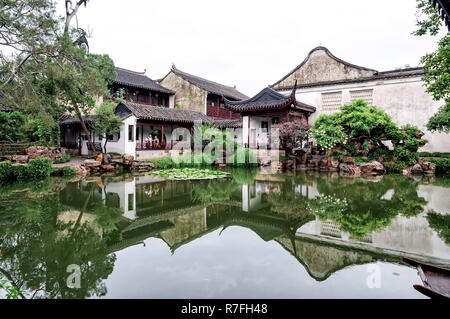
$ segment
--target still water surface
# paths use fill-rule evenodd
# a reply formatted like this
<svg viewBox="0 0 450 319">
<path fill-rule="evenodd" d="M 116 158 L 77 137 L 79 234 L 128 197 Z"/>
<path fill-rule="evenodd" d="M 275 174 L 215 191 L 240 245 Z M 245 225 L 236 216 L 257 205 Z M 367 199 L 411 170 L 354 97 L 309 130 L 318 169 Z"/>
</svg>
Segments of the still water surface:
<svg viewBox="0 0 450 319">
<path fill-rule="evenodd" d="M 0 274 L 21 289 L 25 298 L 424 298 L 411 287 L 421 282 L 416 270 L 402 263 L 401 258 L 405 255 L 428 262 L 450 265 L 450 179 L 443 177 L 415 179 L 392 175 L 373 178 L 344 178 L 337 174 L 301 173 L 266 174 L 257 170 L 233 170 L 230 179 L 205 181 L 164 181 L 152 176 L 94 177 L 75 182 L 53 179 L 35 183 L 4 186 L 0 189 Z M 80 289 L 67 288 L 68 265 L 79 265 L 81 272 Z"/>
</svg>

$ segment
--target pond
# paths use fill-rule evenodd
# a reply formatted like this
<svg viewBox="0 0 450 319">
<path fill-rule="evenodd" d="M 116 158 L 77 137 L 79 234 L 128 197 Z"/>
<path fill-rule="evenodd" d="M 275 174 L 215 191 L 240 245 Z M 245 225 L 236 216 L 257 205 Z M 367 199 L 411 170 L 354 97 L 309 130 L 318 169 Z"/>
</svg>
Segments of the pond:
<svg viewBox="0 0 450 319">
<path fill-rule="evenodd" d="M 226 178 L 211 180 L 184 181 L 164 180 L 158 176 L 134 176 L 92 177 L 75 182 L 59 179 L 51 179 L 27 184 L 3 185 L 0 189 L 0 276 L 8 279 L 21 290 L 23 298 L 425 298 L 411 287 L 421 282 L 416 270 L 402 262 L 402 255 L 433 263 L 450 266 L 450 177 L 412 178 L 393 175 L 368 178 L 348 178 L 326 173 L 273 173 L 255 169 L 235 170 Z M 78 269 L 81 276 L 78 281 L 72 277 L 77 272 L 72 269 Z"/>
</svg>

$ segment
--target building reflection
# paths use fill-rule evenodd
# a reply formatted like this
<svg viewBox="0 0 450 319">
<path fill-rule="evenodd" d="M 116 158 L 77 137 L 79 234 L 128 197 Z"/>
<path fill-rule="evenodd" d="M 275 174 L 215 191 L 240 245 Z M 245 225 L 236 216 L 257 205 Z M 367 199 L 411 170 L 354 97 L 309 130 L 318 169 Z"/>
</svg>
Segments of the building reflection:
<svg viewBox="0 0 450 319">
<path fill-rule="evenodd" d="M 226 179 L 192 183 L 188 181 L 164 181 L 150 176 L 113 179 L 106 181 L 90 181 L 98 186 L 92 200 L 102 200 L 107 206 L 120 207 L 124 212 L 116 231 L 120 235 L 112 236 L 108 244 L 111 250 L 120 250 L 135 245 L 143 245 L 145 240 L 152 237 L 162 239 L 173 253 L 186 244 L 216 230 L 225 231 L 230 226 L 238 226 L 250 229 L 265 241 L 276 241 L 296 258 L 316 280 L 324 280 L 338 270 L 351 265 L 362 264 L 381 260 L 401 263 L 402 256 L 407 255 L 424 261 L 441 264 L 450 264 L 450 248 L 445 242 L 428 224 L 426 217 L 427 206 L 433 205 L 418 195 L 418 185 L 414 184 L 405 187 L 404 181 L 398 182 L 389 179 L 368 181 L 363 184 L 339 180 L 339 188 L 332 189 L 336 176 L 330 176 L 324 181 L 313 176 L 299 175 L 270 175 L 256 174 L 252 182 L 241 184 Z M 346 204 L 363 216 L 372 205 L 380 208 L 368 219 L 359 222 L 369 230 L 366 234 L 359 229 L 360 225 L 344 225 L 349 222 L 343 217 L 326 219 L 313 209 L 322 209 L 311 205 L 324 196 L 339 196 L 339 189 L 345 196 Z M 86 197 L 87 185 L 81 183 L 78 196 L 71 190 L 66 196 Z M 407 200 L 417 212 L 410 215 L 403 214 L 401 210 Z M 355 205 L 365 193 L 374 200 L 368 205 Z M 427 185 L 427 194 L 432 198 L 432 185 Z M 435 191 L 442 191 L 438 186 Z M 410 186 L 410 191 L 405 191 Z"/>
</svg>

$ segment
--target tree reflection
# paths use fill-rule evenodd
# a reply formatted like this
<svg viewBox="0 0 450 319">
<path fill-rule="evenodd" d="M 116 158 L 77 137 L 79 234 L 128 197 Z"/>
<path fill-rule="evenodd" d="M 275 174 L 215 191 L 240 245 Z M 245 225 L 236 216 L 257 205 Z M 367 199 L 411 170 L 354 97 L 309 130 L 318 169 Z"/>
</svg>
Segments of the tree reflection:
<svg viewBox="0 0 450 319">
<path fill-rule="evenodd" d="M 373 181 L 362 179 L 340 179 L 330 180 L 319 178 L 317 186 L 320 196 L 311 200 L 308 204 L 310 211 L 314 214 L 322 221 L 330 220 L 339 224 L 341 231 L 350 233 L 353 238 L 361 238 L 371 232 L 379 231 L 390 225 L 392 221 L 396 216 L 401 215 L 411 217 L 421 213 L 426 202 L 424 198 L 418 196 L 417 190 L 418 182 L 402 176 L 385 176 L 379 181 Z"/>
<path fill-rule="evenodd" d="M 36 192 L 33 184 L 12 186 L 8 195 L 0 195 L 1 202 L 0 207 L 0 248 L 2 256 L 0 260 L 0 274 L 11 281 L 13 285 L 24 291 L 21 298 L 85 298 L 93 296 L 105 296 L 106 288 L 103 282 L 113 270 L 115 256 L 111 254 L 106 245 L 102 227 L 112 228 L 115 220 L 121 215 L 120 209 L 112 210 L 98 202 L 94 205 L 89 205 L 92 198 L 88 197 L 83 204 L 83 209 L 72 208 L 61 201 L 59 185 L 53 180 L 48 180 L 45 188 L 46 192 Z M 73 264 L 81 267 L 81 289 L 68 289 L 66 281 L 69 275 L 66 267 Z M 89 185 L 93 192 L 97 185 Z"/>
<path fill-rule="evenodd" d="M 437 213 L 433 211 L 429 211 L 427 215 L 427 220 L 429 224 L 430 227 L 437 232 L 438 236 L 448 245 L 450 245 L 450 215 L 442 215 Z"/>
</svg>

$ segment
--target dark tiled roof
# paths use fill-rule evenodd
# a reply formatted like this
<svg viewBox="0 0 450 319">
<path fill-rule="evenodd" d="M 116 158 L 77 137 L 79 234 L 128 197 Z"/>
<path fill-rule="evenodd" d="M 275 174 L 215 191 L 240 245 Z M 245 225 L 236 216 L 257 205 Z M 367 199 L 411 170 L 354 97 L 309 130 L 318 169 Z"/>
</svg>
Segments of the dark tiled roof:
<svg viewBox="0 0 450 319">
<path fill-rule="evenodd" d="M 156 106 L 152 106 L 132 103 L 128 102 L 123 102 L 118 105 L 116 109 L 116 113 L 126 117 L 127 114 L 132 114 L 139 119 L 158 121 L 164 122 L 185 123 L 194 124 L 195 121 L 201 121 L 210 123 L 212 121 L 211 118 L 200 112 L 181 109 L 160 107 Z"/>
<path fill-rule="evenodd" d="M 429 0 L 436 8 L 436 3 L 440 15 L 441 17 L 450 32 L 450 0 Z"/>
<path fill-rule="evenodd" d="M 302 109 L 311 112 L 315 112 L 316 108 L 312 106 L 296 101 L 295 96 L 295 92 L 296 88 L 293 89 L 292 93 L 288 96 L 279 93 L 268 87 L 260 92 L 252 98 L 243 101 L 239 101 L 235 102 L 225 99 L 225 106 L 235 112 L 240 112 L 260 110 L 266 110 L 277 109 L 282 108 L 292 103 L 294 103 L 298 109 Z"/>
<path fill-rule="evenodd" d="M 214 126 L 220 129 L 231 128 L 242 128 L 242 122 L 241 120 L 237 120 L 228 119 L 224 120 L 215 120 L 214 122 Z"/>
<path fill-rule="evenodd" d="M 173 64 L 171 72 L 172 72 L 190 83 L 194 85 L 211 93 L 216 94 L 220 96 L 224 96 L 229 99 L 242 100 L 247 99 L 249 97 L 236 90 L 236 88 L 224 85 L 193 75 L 184 72 L 177 69 Z"/>
<path fill-rule="evenodd" d="M 116 71 L 118 75 L 114 83 L 131 86 L 133 87 L 151 90 L 154 91 L 173 95 L 176 93 L 172 91 L 163 87 L 142 73 L 132 71 L 116 67 Z"/>
<path fill-rule="evenodd" d="M 80 123 L 78 116 L 66 115 L 62 115 L 59 119 L 59 123 L 62 124 L 71 124 Z M 89 116 L 84 116 L 82 117 L 86 124 L 88 124 L 96 120 L 97 120 L 98 116 L 96 115 L 87 115 Z"/>
<path fill-rule="evenodd" d="M 303 88 L 324 86 L 333 85 L 352 83 L 356 83 L 394 79 L 406 78 L 411 77 L 421 76 L 426 73 L 423 68 L 420 67 L 416 68 L 411 68 L 396 70 L 378 72 L 373 76 L 353 79 L 333 81 L 321 82 L 312 83 L 297 85 L 298 88 Z M 277 90 L 290 90 L 294 87 L 290 86 L 283 87 L 278 87 Z"/>
</svg>

